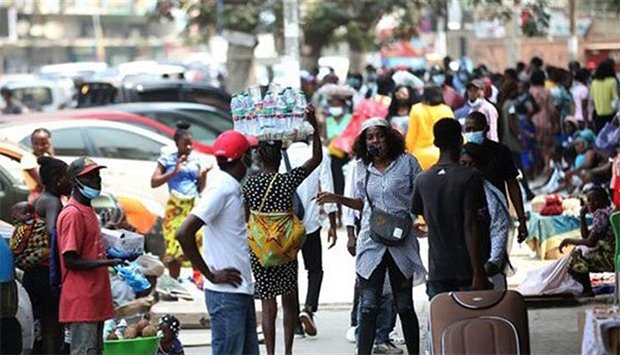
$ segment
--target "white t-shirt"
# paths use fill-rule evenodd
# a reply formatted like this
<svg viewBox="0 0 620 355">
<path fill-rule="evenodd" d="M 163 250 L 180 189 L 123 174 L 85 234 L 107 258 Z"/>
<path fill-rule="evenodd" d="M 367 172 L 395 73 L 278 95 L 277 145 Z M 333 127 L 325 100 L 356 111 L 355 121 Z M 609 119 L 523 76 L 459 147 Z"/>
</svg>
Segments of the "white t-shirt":
<svg viewBox="0 0 620 355">
<path fill-rule="evenodd" d="M 28 187 L 32 191 L 37 187 L 37 183 L 27 171 L 33 169 L 38 169 L 39 167 L 36 156 L 30 153 L 25 153 L 22 157 L 20 161 L 21 168 L 23 172 L 23 176 Z"/>
<path fill-rule="evenodd" d="M 571 94 L 572 94 L 575 106 L 575 112 L 574 116 L 576 120 L 580 121 L 584 120 L 583 114 L 582 101 L 588 99 L 589 92 L 588 87 L 580 83 L 575 83 L 571 89 Z"/>
<path fill-rule="evenodd" d="M 220 170 L 212 170 L 209 174 L 209 182 L 198 203 L 194 208 L 191 213 L 202 220 L 205 224 L 203 231 L 203 257 L 209 268 L 219 270 L 232 267 L 240 271 L 242 280 L 242 284 L 238 287 L 225 284 L 216 285 L 206 280 L 204 288 L 213 291 L 221 292 L 250 294 L 254 294 L 252 279 L 249 248 L 247 238 L 246 221 L 240 183 L 233 177 L 227 173 Z"/>
</svg>

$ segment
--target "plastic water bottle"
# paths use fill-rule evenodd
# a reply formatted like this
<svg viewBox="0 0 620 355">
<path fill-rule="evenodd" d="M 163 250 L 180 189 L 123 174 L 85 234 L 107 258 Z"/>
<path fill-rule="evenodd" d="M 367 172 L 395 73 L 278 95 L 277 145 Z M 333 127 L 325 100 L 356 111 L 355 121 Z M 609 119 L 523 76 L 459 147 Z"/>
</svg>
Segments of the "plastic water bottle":
<svg viewBox="0 0 620 355">
<path fill-rule="evenodd" d="M 231 99 L 230 107 L 232 116 L 233 124 L 233 129 L 240 132 L 245 133 L 244 127 L 242 127 L 245 120 L 244 119 L 245 110 L 243 106 L 242 97 L 239 95 L 235 94 Z"/>
<path fill-rule="evenodd" d="M 282 132 L 286 135 L 288 131 L 288 119 L 286 103 L 283 93 L 277 94 L 276 103 L 276 107 L 275 111 L 276 115 L 276 129 Z"/>
<path fill-rule="evenodd" d="M 272 134 L 275 128 L 275 121 L 276 101 L 275 94 L 269 91 L 265 96 L 263 100 L 263 110 L 262 110 L 264 118 L 264 125 L 265 133 Z"/>
<path fill-rule="evenodd" d="M 303 126 L 303 124 L 305 117 L 305 111 L 307 103 L 304 93 L 300 91 L 296 94 L 296 99 L 294 107 L 294 113 L 295 119 L 294 128 L 299 131 Z"/>
<path fill-rule="evenodd" d="M 252 135 L 256 135 L 256 122 L 257 124 L 255 113 L 254 105 L 248 93 L 244 93 L 241 97 L 242 108 L 244 111 L 243 118 L 244 116 L 244 124 L 245 134 Z"/>
</svg>

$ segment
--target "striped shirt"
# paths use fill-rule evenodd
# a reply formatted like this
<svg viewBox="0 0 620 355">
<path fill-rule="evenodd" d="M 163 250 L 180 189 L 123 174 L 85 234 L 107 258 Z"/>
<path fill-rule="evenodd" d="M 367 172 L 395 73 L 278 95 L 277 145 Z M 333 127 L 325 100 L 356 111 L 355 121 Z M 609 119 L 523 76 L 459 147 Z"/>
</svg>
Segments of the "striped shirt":
<svg viewBox="0 0 620 355">
<path fill-rule="evenodd" d="M 367 191 L 374 207 L 389 213 L 399 214 L 410 213 L 412 204 L 415 179 L 422 172 L 418 162 L 412 155 L 403 154 L 391 163 L 385 171 L 381 172 L 372 165 L 366 166 L 361 162 L 357 162 L 356 172 L 352 194 L 353 197 L 363 199 L 364 203 L 361 222 L 361 229 L 357 239 L 356 258 L 356 273 L 367 280 L 381 261 L 386 251 L 389 251 L 402 274 L 407 278 L 413 278 L 413 284 L 418 285 L 425 282 L 426 272 L 421 260 L 419 252 L 419 245 L 416 237 L 411 231 L 408 238 L 402 245 L 389 247 L 374 241 L 370 236 L 370 224 L 371 209 L 369 205 L 365 190 Z M 365 189 L 366 174 L 369 174 L 367 189 Z"/>
</svg>

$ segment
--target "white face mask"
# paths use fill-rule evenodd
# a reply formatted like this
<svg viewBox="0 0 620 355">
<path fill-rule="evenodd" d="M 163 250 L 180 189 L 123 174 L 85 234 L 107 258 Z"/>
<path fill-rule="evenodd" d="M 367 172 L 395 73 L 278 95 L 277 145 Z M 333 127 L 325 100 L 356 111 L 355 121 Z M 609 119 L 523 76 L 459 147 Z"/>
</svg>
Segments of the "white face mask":
<svg viewBox="0 0 620 355">
<path fill-rule="evenodd" d="M 329 107 L 328 111 L 331 116 L 337 117 L 342 116 L 344 112 L 343 108 L 338 106 L 339 107 Z"/>
<path fill-rule="evenodd" d="M 472 101 L 470 99 L 469 104 L 470 106 L 475 108 L 476 107 L 480 106 L 482 103 L 483 102 L 481 98 L 476 98 L 476 99 Z"/>
</svg>

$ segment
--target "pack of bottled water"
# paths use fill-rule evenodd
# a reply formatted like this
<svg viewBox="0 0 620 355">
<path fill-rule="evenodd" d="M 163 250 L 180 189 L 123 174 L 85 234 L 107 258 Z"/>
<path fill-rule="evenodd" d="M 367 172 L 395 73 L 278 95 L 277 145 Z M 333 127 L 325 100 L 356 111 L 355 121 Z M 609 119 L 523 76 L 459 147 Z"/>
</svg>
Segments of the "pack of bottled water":
<svg viewBox="0 0 620 355">
<path fill-rule="evenodd" d="M 302 91 L 287 87 L 283 89 L 278 85 L 272 83 L 263 97 L 259 85 L 252 86 L 247 90 L 233 95 L 230 104 L 234 130 L 250 136 L 254 136 L 263 141 L 284 140 L 295 140 L 304 139 L 315 132 L 313 128 L 306 120 L 305 113 L 307 101 Z"/>
</svg>

